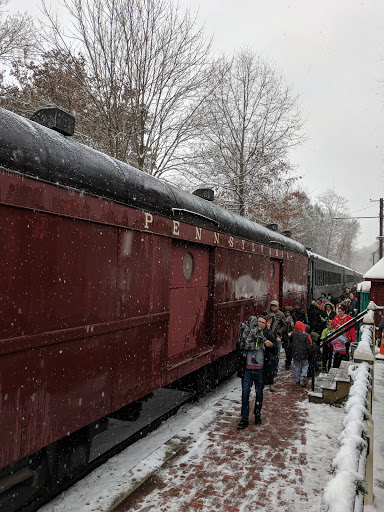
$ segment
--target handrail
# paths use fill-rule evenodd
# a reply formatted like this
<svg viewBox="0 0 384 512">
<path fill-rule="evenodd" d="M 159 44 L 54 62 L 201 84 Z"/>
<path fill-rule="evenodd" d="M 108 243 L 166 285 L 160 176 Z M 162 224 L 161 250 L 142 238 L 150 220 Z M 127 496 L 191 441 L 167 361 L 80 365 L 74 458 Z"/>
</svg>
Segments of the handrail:
<svg viewBox="0 0 384 512">
<path fill-rule="evenodd" d="M 361 322 L 368 311 L 368 309 L 366 309 L 359 313 L 354 317 L 353 317 L 344 324 L 340 326 L 331 333 L 327 335 L 324 339 L 320 341 L 321 345 L 327 342 L 331 342 L 341 335 L 347 332 L 351 329 L 356 326 L 357 323 Z M 312 378 L 311 383 L 311 389 L 313 393 L 315 390 L 315 369 L 313 364 Z"/>
<path fill-rule="evenodd" d="M 351 329 L 356 326 L 357 323 L 363 320 L 364 316 L 366 315 L 368 310 L 366 308 L 365 310 L 361 312 L 355 317 L 353 317 L 345 323 L 337 328 L 337 329 L 330 334 L 326 336 L 323 340 L 321 340 L 322 343 L 327 342 L 331 342 L 342 334 L 349 331 Z"/>
</svg>

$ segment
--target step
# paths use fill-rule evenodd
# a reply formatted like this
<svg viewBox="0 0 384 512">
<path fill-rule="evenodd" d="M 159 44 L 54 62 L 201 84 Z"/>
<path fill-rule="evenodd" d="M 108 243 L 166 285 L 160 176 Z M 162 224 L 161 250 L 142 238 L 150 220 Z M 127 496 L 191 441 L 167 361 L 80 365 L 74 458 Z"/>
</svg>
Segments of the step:
<svg viewBox="0 0 384 512">
<path fill-rule="evenodd" d="M 331 368 L 329 373 L 322 373 L 318 375 L 315 381 L 315 390 L 309 392 L 309 401 L 316 403 L 338 403 L 344 400 L 348 396 L 351 383 L 351 380 L 348 371 L 349 367 L 353 364 L 353 361 L 342 361 L 339 368 Z"/>
</svg>

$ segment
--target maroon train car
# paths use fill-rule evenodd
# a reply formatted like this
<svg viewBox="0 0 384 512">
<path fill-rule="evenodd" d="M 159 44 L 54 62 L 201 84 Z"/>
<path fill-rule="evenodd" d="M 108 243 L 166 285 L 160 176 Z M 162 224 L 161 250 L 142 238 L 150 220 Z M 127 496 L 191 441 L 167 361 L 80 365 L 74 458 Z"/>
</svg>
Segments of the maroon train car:
<svg viewBox="0 0 384 512">
<path fill-rule="evenodd" d="M 18 488 L 31 497 L 48 480 L 65 478 L 62 467 L 85 462 L 80 455 L 69 460 L 62 453 L 66 443 L 71 443 L 71 453 L 82 453 L 100 419 L 141 398 L 156 389 L 214 363 L 222 376 L 230 369 L 228 362 L 235 348 L 239 323 L 251 314 L 265 310 L 272 299 L 278 299 L 283 306 L 298 298 L 306 304 L 308 280 L 308 257 L 306 249 L 299 243 L 220 208 L 212 202 L 179 190 L 129 166 L 82 145 L 60 133 L 0 109 L 0 228 L 1 242 L 0 291 L 0 402 L 1 406 L 0 447 L 1 482 L 0 509 L 17 511 L 14 489 Z"/>
</svg>

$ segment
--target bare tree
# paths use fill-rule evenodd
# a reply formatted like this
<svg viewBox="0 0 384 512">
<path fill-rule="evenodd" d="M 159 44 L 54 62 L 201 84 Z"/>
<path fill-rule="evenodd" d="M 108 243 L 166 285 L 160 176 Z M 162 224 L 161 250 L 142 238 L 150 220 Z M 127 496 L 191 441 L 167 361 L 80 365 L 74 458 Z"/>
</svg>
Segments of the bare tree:
<svg viewBox="0 0 384 512">
<path fill-rule="evenodd" d="M 338 221 L 337 217 L 344 216 L 346 211 L 346 200 L 343 196 L 339 195 L 333 190 L 329 189 L 318 197 L 319 204 L 325 214 L 324 227 L 327 232 L 326 246 L 324 248 L 324 257 L 331 257 L 335 254 L 337 243 L 340 233 L 340 226 L 343 224 Z"/>
<path fill-rule="evenodd" d="M 359 231 L 359 225 L 357 220 L 343 219 L 350 216 L 347 206 L 347 199 L 330 189 L 321 194 L 316 201 L 312 202 L 306 193 L 298 187 L 296 181 L 289 178 L 275 182 L 265 189 L 264 197 L 250 204 L 249 211 L 251 217 L 255 215 L 257 221 L 263 224 L 273 222 L 279 224 L 279 230 L 288 230 L 292 232 L 294 238 L 313 251 L 347 266 L 351 265 L 352 249 Z"/>
<path fill-rule="evenodd" d="M 26 14 L 18 13 L 10 16 L 7 12 L 7 5 L 9 4 L 9 0 L 0 0 L 0 61 L 4 64 L 17 57 L 25 57 L 29 52 L 35 48 L 37 39 L 36 35 L 36 31 L 33 24 L 32 18 Z"/>
<path fill-rule="evenodd" d="M 326 257 L 328 257 L 346 265 L 350 264 L 353 243 L 359 233 L 360 227 L 358 222 L 345 219 L 350 216 L 347 206 L 347 199 L 337 193 L 333 190 L 329 189 L 318 197 L 318 203 L 324 214 L 324 229 L 326 232 L 326 239 L 322 254 Z"/>
<path fill-rule="evenodd" d="M 298 99 L 284 82 L 282 76 L 265 61 L 250 50 L 242 50 L 236 54 L 229 64 L 224 57 L 216 66 L 216 78 L 217 82 L 209 102 L 203 106 L 202 117 L 204 122 L 200 145 L 197 152 L 200 156 L 198 171 L 201 177 L 206 175 L 206 181 L 219 190 L 226 197 L 228 206 L 242 215 L 248 215 L 252 199 L 249 192 L 257 190 L 262 197 L 264 186 L 270 185 L 276 178 L 285 175 L 289 166 L 287 156 L 289 150 L 302 142 L 301 131 L 302 127 Z"/>
<path fill-rule="evenodd" d="M 98 122 L 98 113 L 94 106 L 92 99 L 81 86 L 78 79 L 80 76 L 82 83 L 90 82 L 90 78 L 86 74 L 84 58 L 73 58 L 58 51 L 44 53 L 36 62 L 29 60 L 16 60 L 12 62 L 12 67 L 9 74 L 12 80 L 0 76 L 0 106 L 4 107 L 28 118 L 39 109 L 50 105 L 54 105 L 74 114 L 76 118 L 76 126 L 75 137 L 82 142 L 104 152 L 109 150 L 109 141 L 105 134 L 100 128 L 101 123 Z M 61 62 L 66 62 L 66 66 L 62 66 Z"/>
<path fill-rule="evenodd" d="M 197 110 L 204 98 L 207 61 L 210 45 L 204 38 L 201 30 L 196 29 L 196 21 L 188 12 L 181 14 L 179 8 L 169 0 L 64 0 L 65 7 L 70 16 L 70 29 L 64 30 L 55 15 L 45 6 L 48 23 L 47 39 L 54 49 L 72 57 L 80 54 L 85 59 L 87 75 L 91 78 L 91 82 L 84 82 L 81 76 L 77 78 L 92 99 L 110 143 L 109 154 L 131 163 L 157 177 L 184 165 L 188 142 L 196 136 Z"/>
</svg>

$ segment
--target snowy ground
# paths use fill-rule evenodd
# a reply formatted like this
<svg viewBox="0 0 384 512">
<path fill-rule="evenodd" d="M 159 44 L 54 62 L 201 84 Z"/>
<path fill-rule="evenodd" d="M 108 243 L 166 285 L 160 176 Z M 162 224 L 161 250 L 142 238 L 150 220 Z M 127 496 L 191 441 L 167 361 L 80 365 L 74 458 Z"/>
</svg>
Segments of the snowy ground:
<svg viewBox="0 0 384 512">
<path fill-rule="evenodd" d="M 112 459 L 47 505 L 41 508 L 41 512 L 106 512 L 147 475 L 151 475 L 159 469 L 167 459 L 180 450 L 187 437 L 196 440 L 203 450 L 205 428 L 213 422 L 217 414 L 216 403 L 240 396 L 240 380 L 234 377 L 197 403 L 184 405 L 175 416 L 171 418 L 156 431 Z M 299 404 L 307 416 L 305 449 L 308 467 L 319 468 L 321 474 L 331 479 L 329 462 L 337 450 L 337 437 L 333 434 L 341 432 L 344 415 L 343 409 L 324 405 L 312 404 L 305 400 Z M 373 415 L 375 429 L 374 452 L 374 478 L 375 510 L 384 511 L 384 363 L 378 362 L 375 366 L 375 375 Z M 314 475 L 304 473 L 303 491 L 311 492 Z M 313 502 L 306 510 L 315 510 Z M 158 507 L 153 501 L 153 511 Z M 276 481 L 270 485 L 280 485 Z M 326 460 L 327 467 L 323 468 Z"/>
<path fill-rule="evenodd" d="M 196 421 L 201 429 L 215 416 L 213 405 L 233 390 L 238 384 L 239 378 L 233 378 L 220 386 L 207 396 L 196 403 L 185 405 L 178 411 L 177 415 L 169 419 L 155 431 L 114 457 L 47 505 L 41 507 L 40 512 L 82 512 L 107 511 L 113 502 L 123 493 L 132 487 L 147 474 L 151 474 L 158 469 L 177 447 L 170 441 L 192 423 Z"/>
<path fill-rule="evenodd" d="M 379 512 L 384 511 L 384 362 L 376 362 L 375 367 L 374 392 L 373 409 L 374 433 L 374 485 L 375 509 Z"/>
</svg>

